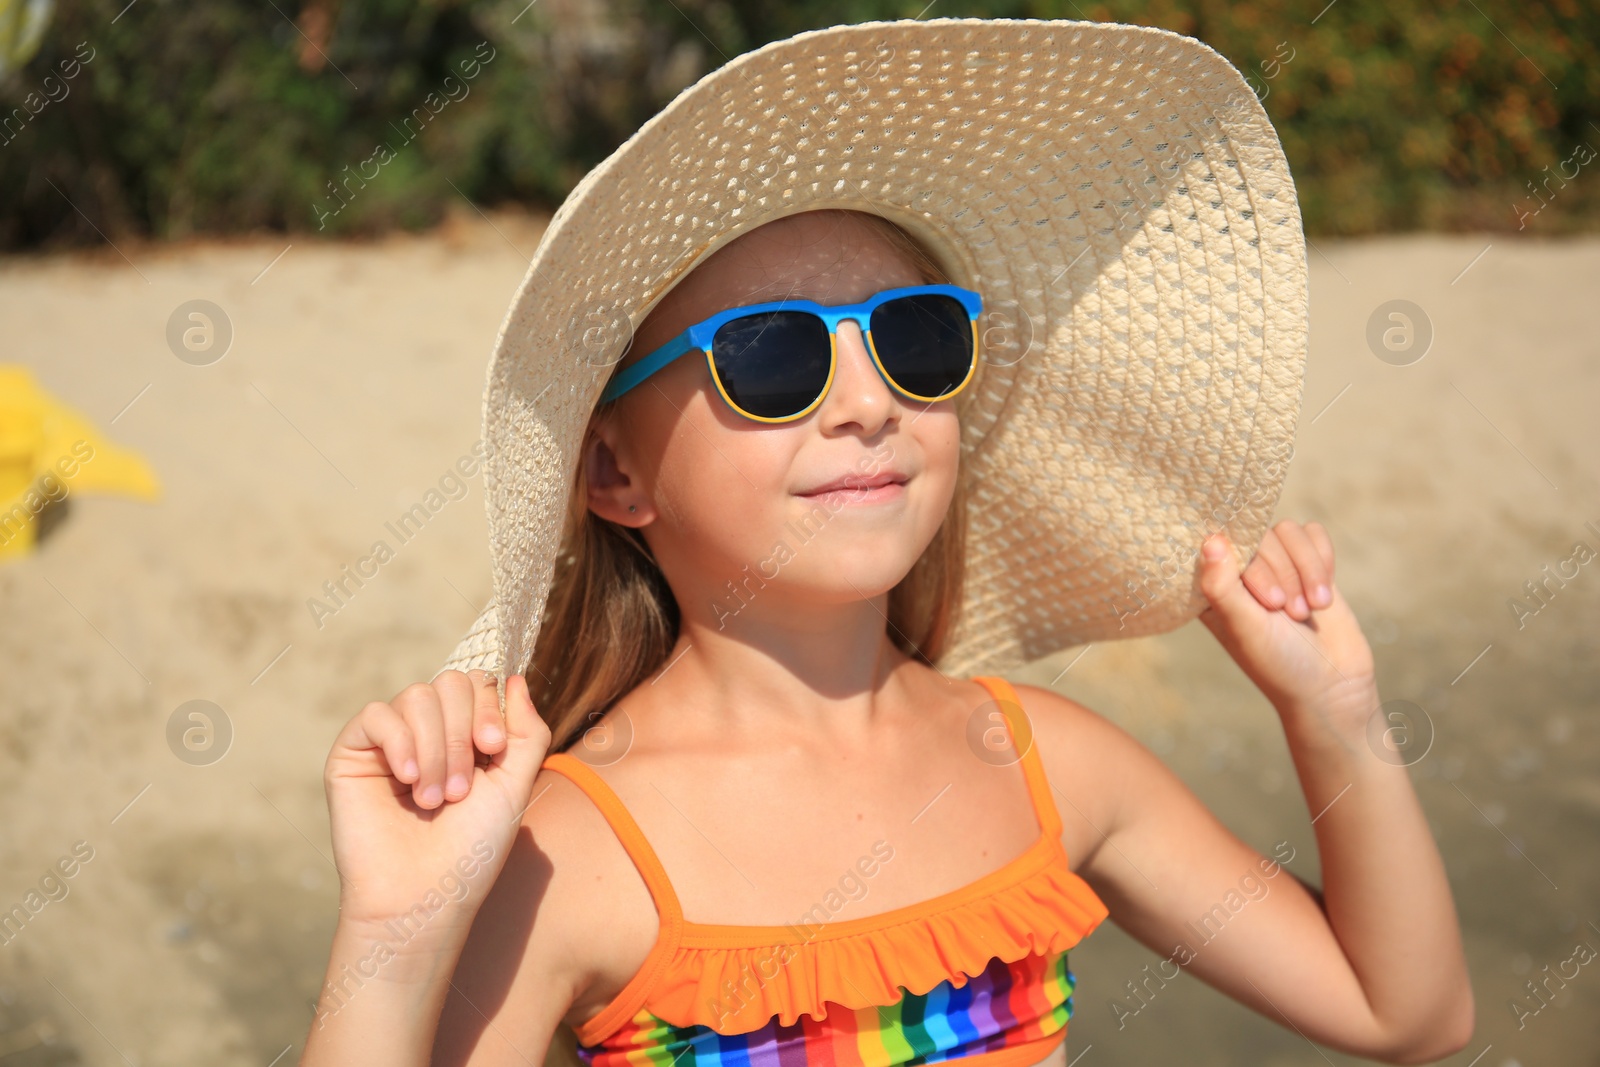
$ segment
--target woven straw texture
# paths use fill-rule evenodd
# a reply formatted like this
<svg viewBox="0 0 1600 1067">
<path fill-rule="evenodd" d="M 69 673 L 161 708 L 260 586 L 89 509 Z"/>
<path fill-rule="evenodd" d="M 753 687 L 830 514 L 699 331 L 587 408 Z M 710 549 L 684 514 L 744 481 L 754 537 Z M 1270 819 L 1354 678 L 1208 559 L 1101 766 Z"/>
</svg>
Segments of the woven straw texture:
<svg viewBox="0 0 1600 1067">
<path fill-rule="evenodd" d="M 497 337 L 484 404 L 485 474 L 495 598 L 445 665 L 525 671 L 538 635 L 584 429 L 601 390 L 647 312 L 692 268 L 734 237 L 783 215 L 821 208 L 853 208 L 885 215 L 924 241 L 956 282 L 984 295 L 982 366 L 956 404 L 971 495 L 966 594 L 953 646 L 937 665 L 951 675 L 999 672 L 1080 643 L 1170 631 L 1205 608 L 1194 565 L 1202 538 L 1221 527 L 1246 554 L 1267 530 L 1293 447 L 1308 336 L 1306 249 L 1292 179 L 1274 128 L 1241 74 L 1203 42 L 1154 28 L 1071 21 L 936 19 L 864 23 L 801 34 L 740 56 L 689 87 L 584 178 L 556 212 Z"/>
</svg>

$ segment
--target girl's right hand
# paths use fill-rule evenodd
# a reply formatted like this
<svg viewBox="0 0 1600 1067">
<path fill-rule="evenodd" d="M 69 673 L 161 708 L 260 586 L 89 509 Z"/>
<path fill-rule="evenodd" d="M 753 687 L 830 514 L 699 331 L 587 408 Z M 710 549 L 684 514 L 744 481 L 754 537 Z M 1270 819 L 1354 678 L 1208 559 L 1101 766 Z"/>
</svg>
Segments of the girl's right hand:
<svg viewBox="0 0 1600 1067">
<path fill-rule="evenodd" d="M 446 670 L 429 683 L 410 685 L 389 703 L 370 702 L 340 731 L 326 762 L 324 780 L 329 806 L 333 852 L 341 883 L 340 924 L 374 930 L 403 930 L 406 943 L 424 932 L 423 946 L 461 945 L 478 908 L 503 866 L 530 799 L 532 784 L 549 747 L 550 731 L 533 707 L 524 676 L 515 673 L 508 681 L 503 722 L 494 675 Z"/>
</svg>

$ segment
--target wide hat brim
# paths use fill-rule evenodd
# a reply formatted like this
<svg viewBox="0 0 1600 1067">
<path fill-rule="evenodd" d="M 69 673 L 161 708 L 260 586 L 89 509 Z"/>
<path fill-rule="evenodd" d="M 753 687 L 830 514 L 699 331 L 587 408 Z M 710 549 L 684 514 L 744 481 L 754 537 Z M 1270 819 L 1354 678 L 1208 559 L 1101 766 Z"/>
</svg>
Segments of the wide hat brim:
<svg viewBox="0 0 1600 1067">
<path fill-rule="evenodd" d="M 541 625 L 585 429 L 603 387 L 643 318 L 684 274 L 739 235 L 784 215 L 822 208 L 851 208 L 887 216 L 924 242 L 955 282 L 985 297 L 980 371 L 956 402 L 970 494 L 966 583 L 958 626 L 938 668 L 954 675 L 997 672 L 1090 641 L 1167 632 L 1205 608 L 1195 566 L 1202 538 L 1220 528 L 1246 553 L 1265 532 L 1282 486 L 1299 413 L 1308 333 L 1306 242 L 1288 164 L 1266 113 L 1240 72 L 1203 42 L 1156 28 L 1076 21 L 937 19 L 862 23 L 803 33 L 741 55 L 688 87 L 578 183 L 551 220 L 495 342 L 482 416 L 494 596 L 445 665 L 525 672 Z"/>
</svg>

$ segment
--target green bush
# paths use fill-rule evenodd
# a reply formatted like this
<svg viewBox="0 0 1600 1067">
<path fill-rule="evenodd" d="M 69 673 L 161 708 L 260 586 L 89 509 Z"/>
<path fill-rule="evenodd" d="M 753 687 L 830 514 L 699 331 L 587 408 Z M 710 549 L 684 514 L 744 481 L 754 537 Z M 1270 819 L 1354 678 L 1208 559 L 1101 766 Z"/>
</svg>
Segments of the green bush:
<svg viewBox="0 0 1600 1067">
<path fill-rule="evenodd" d="M 160 238 L 265 230 L 299 234 L 352 234 L 431 225 L 454 203 L 556 205 L 582 175 L 687 84 L 733 55 L 810 27 L 880 18 L 916 17 L 924 3 L 589 0 L 555 8 L 519 0 L 151 0 L 60 0 L 38 53 L 0 82 L 0 249 L 48 247 L 138 235 Z M 1205 40 L 1247 74 L 1280 132 L 1313 235 L 1466 228 L 1553 233 L 1593 227 L 1600 213 L 1600 166 L 1581 166 L 1600 146 L 1600 7 L 1568 0 L 1527 7 L 1504 0 L 1444 0 L 1425 8 L 1370 0 L 1337 0 L 1319 13 L 1301 0 L 1114 0 L 981 3 L 940 14 L 1109 20 L 1161 26 Z"/>
</svg>

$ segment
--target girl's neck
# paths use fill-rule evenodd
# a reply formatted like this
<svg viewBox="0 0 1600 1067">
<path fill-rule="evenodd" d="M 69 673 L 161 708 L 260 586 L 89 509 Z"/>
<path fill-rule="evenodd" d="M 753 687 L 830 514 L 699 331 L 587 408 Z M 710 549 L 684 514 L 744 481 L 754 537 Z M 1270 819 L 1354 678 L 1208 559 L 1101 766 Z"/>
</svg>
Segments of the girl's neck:
<svg viewBox="0 0 1600 1067">
<path fill-rule="evenodd" d="M 637 688 L 627 702 L 640 698 L 649 706 L 669 707 L 676 727 L 737 730 L 767 727 L 848 734 L 871 727 L 875 712 L 905 688 L 905 668 L 914 662 L 889 639 L 886 618 L 888 595 L 810 610 L 757 611 L 752 603 L 733 620 L 710 613 L 683 612 L 678 640 L 654 678 Z"/>
</svg>

